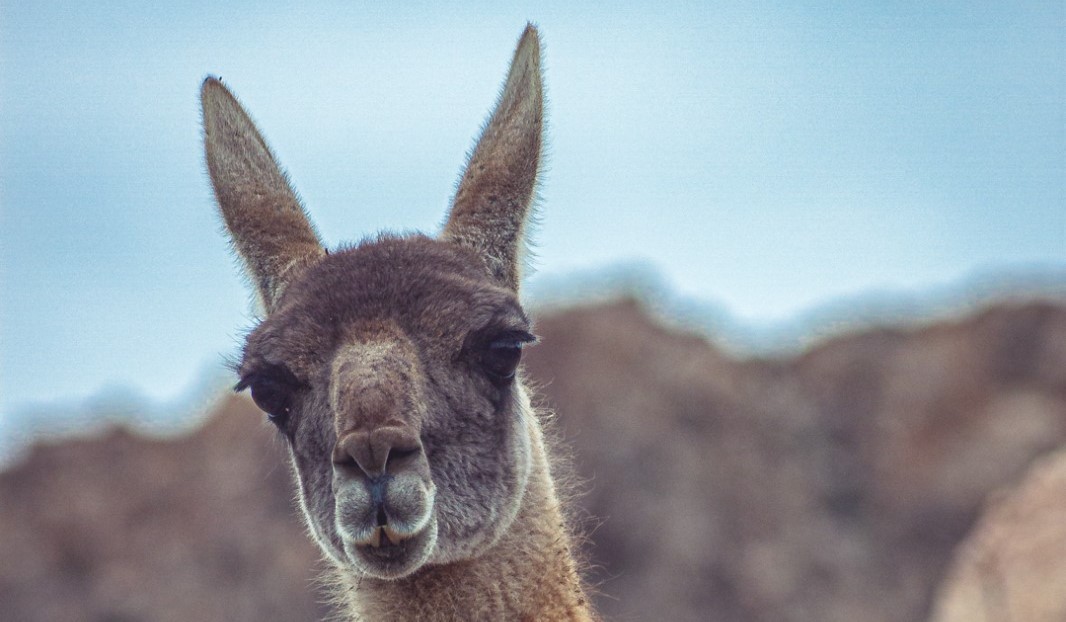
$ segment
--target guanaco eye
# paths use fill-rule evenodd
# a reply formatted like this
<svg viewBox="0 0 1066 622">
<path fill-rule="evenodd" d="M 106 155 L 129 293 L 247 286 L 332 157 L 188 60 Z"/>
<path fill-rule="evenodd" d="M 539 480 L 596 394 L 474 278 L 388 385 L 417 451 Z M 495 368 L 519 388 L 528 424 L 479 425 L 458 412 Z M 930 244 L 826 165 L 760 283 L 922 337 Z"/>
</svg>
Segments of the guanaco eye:
<svg viewBox="0 0 1066 622">
<path fill-rule="evenodd" d="M 284 367 L 273 367 L 266 371 L 253 373 L 244 377 L 235 388 L 238 392 L 249 387 L 252 399 L 258 407 L 266 413 L 269 420 L 280 429 L 284 430 L 289 420 L 292 411 L 295 395 L 302 385 L 294 375 Z"/>
<path fill-rule="evenodd" d="M 488 342 L 481 353 L 480 362 L 486 373 L 492 381 L 500 385 L 508 383 L 513 380 L 520 360 L 523 347 L 526 343 L 533 341 L 533 336 L 526 333 L 510 333 L 492 340 Z"/>
</svg>

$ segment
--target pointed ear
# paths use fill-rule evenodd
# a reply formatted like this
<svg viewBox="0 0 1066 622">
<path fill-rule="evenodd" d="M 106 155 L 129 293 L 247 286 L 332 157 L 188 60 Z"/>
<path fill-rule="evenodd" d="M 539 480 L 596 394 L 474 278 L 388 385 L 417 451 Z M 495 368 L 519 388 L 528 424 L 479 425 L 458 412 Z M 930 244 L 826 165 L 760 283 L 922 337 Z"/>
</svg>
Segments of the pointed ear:
<svg viewBox="0 0 1066 622">
<path fill-rule="evenodd" d="M 459 184 L 442 238 L 475 250 L 484 258 L 492 275 L 502 285 L 517 291 L 519 283 L 519 253 L 522 245 L 525 224 L 533 201 L 540 160 L 542 133 L 542 87 L 540 71 L 540 49 L 537 30 L 530 24 L 521 37 L 500 99 L 471 155 Z"/>
<path fill-rule="evenodd" d="M 204 81 L 201 92 L 205 149 L 209 172 L 221 212 L 235 248 L 242 259 L 267 312 L 272 311 L 284 288 L 297 274 L 324 254 L 323 247 L 289 183 L 254 124 L 232 94 L 216 78 L 210 77 Z"/>
</svg>

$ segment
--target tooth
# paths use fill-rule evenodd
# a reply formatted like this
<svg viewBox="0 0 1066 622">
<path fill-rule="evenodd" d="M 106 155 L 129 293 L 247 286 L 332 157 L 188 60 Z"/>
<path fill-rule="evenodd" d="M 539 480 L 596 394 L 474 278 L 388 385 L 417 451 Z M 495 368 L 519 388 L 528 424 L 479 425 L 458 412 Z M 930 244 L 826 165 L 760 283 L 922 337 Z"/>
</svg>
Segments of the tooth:
<svg viewBox="0 0 1066 622">
<path fill-rule="evenodd" d="M 382 527 L 382 528 L 387 538 L 392 544 L 397 545 L 407 538 L 400 534 L 390 527 L 391 526 L 386 525 Z"/>
<path fill-rule="evenodd" d="M 381 545 L 381 537 L 382 529 L 376 526 L 372 532 L 369 542 L 369 545 L 374 548 L 379 548 Z"/>
</svg>

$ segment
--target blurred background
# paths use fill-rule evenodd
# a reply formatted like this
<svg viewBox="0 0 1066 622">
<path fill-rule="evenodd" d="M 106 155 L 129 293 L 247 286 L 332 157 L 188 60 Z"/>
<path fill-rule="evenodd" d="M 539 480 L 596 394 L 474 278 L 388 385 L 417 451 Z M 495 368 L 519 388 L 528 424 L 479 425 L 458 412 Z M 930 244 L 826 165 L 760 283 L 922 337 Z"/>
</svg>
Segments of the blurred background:
<svg viewBox="0 0 1066 622">
<path fill-rule="evenodd" d="M 1066 358 L 1066 7 L 1061 3 L 620 3 L 609 9 L 565 1 L 503 7 L 498 3 L 300 4 L 238 1 L 227 3 L 0 3 L 0 469 L 0 620 L 320 619 L 329 613 L 314 585 L 316 554 L 302 533 L 279 445 L 249 403 L 225 394 L 233 380 L 224 365 L 257 315 L 222 232 L 203 163 L 197 94 L 204 75 L 220 75 L 256 118 L 328 243 L 336 246 L 382 229 L 438 231 L 461 165 L 501 84 L 514 45 L 527 19 L 538 23 L 544 43 L 550 145 L 526 298 L 544 338 L 525 365 L 573 450 L 581 488 L 574 519 L 583 526 L 598 606 L 610 620 L 1060 621 L 1066 614 Z"/>
</svg>

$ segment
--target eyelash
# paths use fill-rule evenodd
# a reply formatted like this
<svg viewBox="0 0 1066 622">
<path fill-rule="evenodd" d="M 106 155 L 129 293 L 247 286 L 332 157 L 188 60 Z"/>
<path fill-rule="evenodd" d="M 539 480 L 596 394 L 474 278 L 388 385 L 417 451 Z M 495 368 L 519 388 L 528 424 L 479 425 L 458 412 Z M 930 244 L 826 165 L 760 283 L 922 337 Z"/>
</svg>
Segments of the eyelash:
<svg viewBox="0 0 1066 622">
<path fill-rule="evenodd" d="M 288 425 L 297 391 L 304 386 L 288 369 L 281 366 L 275 366 L 263 371 L 250 373 L 241 379 L 234 389 L 239 392 L 246 388 L 250 389 L 251 397 L 258 407 L 267 414 L 268 419 L 281 430 L 285 430 Z"/>
<path fill-rule="evenodd" d="M 479 349 L 478 360 L 489 379 L 498 386 L 505 386 L 513 381 L 525 344 L 534 342 L 536 337 L 524 331 L 511 331 L 497 335 L 483 344 Z"/>
</svg>

